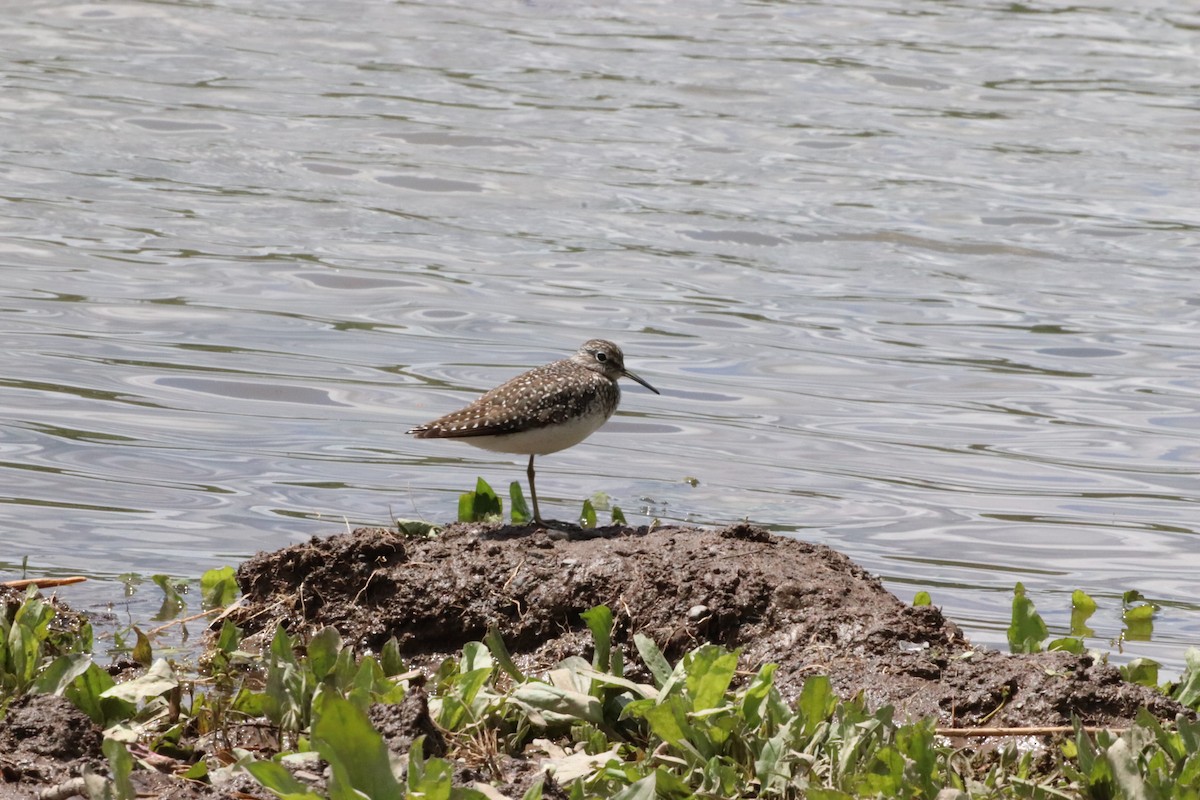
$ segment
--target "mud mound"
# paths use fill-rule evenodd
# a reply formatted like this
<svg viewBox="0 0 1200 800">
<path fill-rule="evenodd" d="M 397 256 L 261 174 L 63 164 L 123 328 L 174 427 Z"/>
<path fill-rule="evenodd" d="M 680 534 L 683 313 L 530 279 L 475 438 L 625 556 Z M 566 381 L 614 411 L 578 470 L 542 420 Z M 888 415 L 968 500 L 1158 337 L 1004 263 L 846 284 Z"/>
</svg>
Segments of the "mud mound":
<svg viewBox="0 0 1200 800">
<path fill-rule="evenodd" d="M 97 767 L 103 763 L 101 731 L 67 699 L 50 695 L 24 695 L 12 702 L 0 724 L 0 785 L 16 790 L 13 784 L 36 785 L 54 784 L 79 774 L 85 766 Z"/>
<path fill-rule="evenodd" d="M 14 699 L 0 723 L 0 800 L 27 800 L 38 797 L 64 798 L 89 795 L 82 777 L 87 772 L 108 775 L 108 764 L 102 752 L 103 733 L 81 710 L 63 696 L 28 694 Z M 236 796 L 250 800 L 270 797 L 248 776 L 241 776 L 225 786 L 214 787 L 191 781 L 183 781 L 163 773 L 141 769 L 134 771 L 131 778 L 139 797 L 170 798 L 174 800 L 211 800 Z"/>
<path fill-rule="evenodd" d="M 1127 724 L 1141 706 L 1168 720 L 1184 708 L 1157 693 L 1123 681 L 1115 669 L 1067 653 L 1015 656 L 974 648 L 937 609 L 908 607 L 853 562 L 827 547 L 779 537 L 745 524 L 716 531 L 676 528 L 549 532 L 531 527 L 453 525 L 434 539 L 407 538 L 387 529 L 366 529 L 256 556 L 238 570 L 246 604 L 237 621 L 250 632 L 270 636 L 276 623 L 305 635 L 332 624 L 350 644 L 376 650 L 395 635 L 405 656 L 416 665 L 430 665 L 455 654 L 465 642 L 481 639 L 493 623 L 525 669 L 548 666 L 573 653 L 590 657 L 591 638 L 579 614 L 598 604 L 610 606 L 616 618 L 614 637 L 635 677 L 640 660 L 631 644 L 634 632 L 651 636 L 672 660 L 704 641 L 741 648 L 744 669 L 777 662 L 776 682 L 786 697 L 795 695 L 809 674 L 826 673 L 844 698 L 862 691 L 873 705 L 894 704 L 900 717 L 936 716 L 949 725 L 1068 725 L 1074 714 L 1090 725 Z"/>
<path fill-rule="evenodd" d="M 69 783 L 86 769 L 106 771 L 102 749 L 103 735 L 91 720 L 68 699 L 47 694 L 27 694 L 13 701 L 0 723 L 0 799 L 32 797 L 41 789 Z"/>
</svg>

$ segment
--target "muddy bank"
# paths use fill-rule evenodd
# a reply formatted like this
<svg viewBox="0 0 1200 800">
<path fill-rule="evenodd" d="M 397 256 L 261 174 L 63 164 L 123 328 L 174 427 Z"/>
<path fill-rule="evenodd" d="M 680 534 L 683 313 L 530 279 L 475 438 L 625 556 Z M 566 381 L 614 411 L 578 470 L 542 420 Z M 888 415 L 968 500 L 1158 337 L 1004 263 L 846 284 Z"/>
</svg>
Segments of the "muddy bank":
<svg viewBox="0 0 1200 800">
<path fill-rule="evenodd" d="M 434 539 L 406 538 L 386 529 L 364 529 L 254 557 L 239 568 L 238 579 L 247 600 L 236 621 L 251 633 L 269 636 L 277 622 L 300 634 L 333 624 L 355 647 L 376 650 L 396 635 L 403 655 L 417 666 L 434 665 L 496 625 L 523 668 L 537 670 L 574 653 L 590 657 L 591 637 L 579 614 L 600 603 L 611 607 L 617 620 L 614 638 L 635 678 L 641 662 L 631 642 L 634 632 L 651 636 L 672 660 L 704 641 L 742 648 L 742 668 L 751 670 L 768 661 L 780 664 L 775 681 L 787 697 L 798 692 L 808 674 L 827 673 L 843 698 L 863 691 L 872 705 L 894 704 L 899 718 L 937 717 L 943 725 L 1033 726 L 1070 724 L 1072 714 L 1091 725 L 1125 726 L 1143 706 L 1162 719 L 1172 720 L 1184 708 L 1155 692 L 1122 680 L 1116 669 L 1067 653 L 1014 656 L 974 647 L 936 608 L 907 606 L 846 557 L 826 547 L 774 536 L 746 524 L 714 531 L 691 528 L 613 529 L 563 534 L 525 528 L 459 524 Z"/>
<path fill-rule="evenodd" d="M 591 656 L 591 637 L 579 614 L 598 604 L 610 606 L 617 621 L 613 644 L 623 649 L 629 677 L 651 682 L 632 644 L 634 632 L 651 636 L 672 660 L 705 641 L 742 649 L 741 668 L 751 671 L 767 661 L 781 665 L 774 680 L 786 697 L 795 696 L 809 674 L 827 674 L 843 698 L 863 691 L 872 705 L 894 704 L 900 718 L 935 716 L 945 726 L 1036 726 L 1069 724 L 1073 714 L 1092 726 L 1125 726 L 1142 707 L 1168 721 L 1184 708 L 1157 693 L 1123 681 L 1116 670 L 1070 654 L 1015 656 L 974 648 L 936 608 L 910 608 L 850 560 L 829 548 L 774 536 L 747 525 L 709 531 L 690 528 L 613 529 L 565 534 L 511 527 L 454 524 L 435 539 L 407 538 L 387 529 L 364 529 L 255 556 L 237 571 L 245 600 L 233 619 L 249 633 L 243 649 L 266 644 L 278 624 L 303 635 L 333 624 L 355 648 L 377 650 L 393 635 L 410 666 L 430 669 L 496 625 L 522 668 L 533 673 L 571 655 Z M 82 774 L 107 774 L 101 731 L 66 699 L 35 694 L 14 700 L 0 724 L 0 798 L 68 797 L 84 790 Z M 272 796 L 244 773 L 217 786 L 179 779 L 196 755 L 222 764 L 220 748 L 188 727 L 180 751 L 195 754 L 184 762 L 140 748 L 137 756 L 155 768 L 134 770 L 133 784 L 139 795 L 197 800 L 220 797 L 261 798 Z M 430 719 L 423 690 L 415 687 L 400 705 L 373 707 L 370 717 L 395 754 L 404 755 L 415 736 L 425 736 L 428 754 L 444 753 L 447 744 Z M 456 780 L 489 782 L 516 798 L 540 775 L 534 758 L 504 755 L 498 767 L 503 780 L 461 769 Z M 54 622 L 66 633 L 84 621 L 61 605 Z M 19 604 L 21 593 L 0 593 L 0 601 Z M 323 777 L 316 767 L 309 781 L 319 790 Z M 566 796 L 550 785 L 546 797 Z"/>
</svg>

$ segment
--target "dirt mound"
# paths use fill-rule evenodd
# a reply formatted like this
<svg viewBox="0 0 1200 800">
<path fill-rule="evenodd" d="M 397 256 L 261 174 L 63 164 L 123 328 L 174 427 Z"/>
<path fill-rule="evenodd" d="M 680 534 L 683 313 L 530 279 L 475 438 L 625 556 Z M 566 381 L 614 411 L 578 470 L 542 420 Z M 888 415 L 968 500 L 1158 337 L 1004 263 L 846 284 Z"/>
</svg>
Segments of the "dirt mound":
<svg viewBox="0 0 1200 800">
<path fill-rule="evenodd" d="M 872 705 L 894 704 L 901 719 L 935 715 L 946 725 L 1026 726 L 1070 724 L 1072 714 L 1093 725 L 1124 725 L 1144 706 L 1162 719 L 1172 719 L 1184 708 L 1155 692 L 1123 681 L 1114 668 L 1094 663 L 1090 657 L 1059 653 L 1017 657 L 974 647 L 934 608 L 908 607 L 848 558 L 826 547 L 779 537 L 745 524 L 718 530 L 683 528 L 547 531 L 534 528 L 459 524 L 431 539 L 407 538 L 387 529 L 365 529 L 256 556 L 237 572 L 246 601 L 236 620 L 249 632 L 269 636 L 278 622 L 294 633 L 310 633 L 327 624 L 337 628 L 347 642 L 376 651 L 394 635 L 404 656 L 417 665 L 433 665 L 496 626 L 524 669 L 549 666 L 571 654 L 591 656 L 591 637 L 579 614 L 596 605 L 609 605 L 617 619 L 613 645 L 622 647 L 633 678 L 641 662 L 631 643 L 634 632 L 651 636 L 672 660 L 704 641 L 742 648 L 742 668 L 777 662 L 776 683 L 787 697 L 796 694 L 809 674 L 828 674 L 842 697 L 863 691 Z"/>
<path fill-rule="evenodd" d="M 65 698 L 49 695 L 26 695 L 13 700 L 0 724 L 0 785 L 11 784 L 53 785 L 79 774 L 84 767 L 97 768 L 103 764 L 102 733 L 87 716 Z"/>
<path fill-rule="evenodd" d="M 527 527 L 454 525 L 434 539 L 407 538 L 387 529 L 365 529 L 255 556 L 237 574 L 245 596 L 236 620 L 251 636 L 242 646 L 267 642 L 277 623 L 304 635 L 331 624 L 356 648 L 377 650 L 394 635 L 411 665 L 432 667 L 496 625 L 523 669 L 533 672 L 571 655 L 591 656 L 592 638 L 579 614 L 595 605 L 608 605 L 616 618 L 615 638 L 632 678 L 650 681 L 632 644 L 633 633 L 649 634 L 672 660 L 704 641 L 741 648 L 743 669 L 778 663 L 775 681 L 786 697 L 795 696 L 809 674 L 828 674 L 843 698 L 862 691 L 872 705 L 894 704 L 900 717 L 935 716 L 949 725 L 1036 726 L 1068 724 L 1073 715 L 1094 726 L 1124 726 L 1144 707 L 1166 721 L 1185 709 L 1158 693 L 1123 681 L 1115 669 L 1064 653 L 1017 657 L 973 647 L 937 609 L 908 607 L 847 558 L 826 547 L 778 537 L 746 524 L 715 531 L 687 528 L 548 531 Z M 107 772 L 100 731 L 69 700 L 34 694 L 13 700 L 0 724 L 0 800 L 32 797 L 45 790 L 61 798 L 84 790 L 82 774 Z M 398 706 L 373 706 L 370 717 L 394 753 L 405 753 L 416 736 L 424 735 L 431 755 L 443 752 L 446 744 L 430 719 L 424 691 L 416 687 Z M 139 795 L 193 800 L 270 795 L 245 774 L 219 787 L 181 780 L 164 772 L 140 769 L 131 776 Z M 540 772 L 533 760 L 506 755 L 497 766 L 510 796 L 520 796 Z M 59 605 L 54 624 L 66 633 L 84 622 L 82 617 Z M 458 775 L 464 781 L 493 779 L 469 770 Z M 0 602 L 19 603 L 19 593 L 0 593 Z M 555 785 L 547 784 L 546 797 L 566 797 Z"/>
</svg>

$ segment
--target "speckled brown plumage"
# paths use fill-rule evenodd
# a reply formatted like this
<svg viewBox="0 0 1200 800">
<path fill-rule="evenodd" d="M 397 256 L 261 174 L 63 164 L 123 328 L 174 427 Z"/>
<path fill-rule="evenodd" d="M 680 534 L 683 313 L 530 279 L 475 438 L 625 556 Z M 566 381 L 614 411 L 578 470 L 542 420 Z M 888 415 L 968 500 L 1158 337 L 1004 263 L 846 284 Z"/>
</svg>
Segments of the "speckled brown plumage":
<svg viewBox="0 0 1200 800">
<path fill-rule="evenodd" d="M 624 367 L 622 350 L 611 341 L 589 340 L 571 357 L 532 369 L 489 391 L 468 406 L 407 431 L 420 439 L 455 439 L 491 451 L 530 455 L 528 473 L 535 520 L 542 524 L 534 484 L 533 458 L 573 446 L 594 432 L 615 412 L 620 400 L 619 377 L 629 377 L 657 394 L 657 390 Z"/>
<path fill-rule="evenodd" d="M 606 420 L 619 405 L 620 391 L 615 379 L 581 365 L 571 357 L 532 369 L 489 391 L 468 406 L 408 431 L 418 438 L 462 438 L 511 434 L 531 429 L 564 424 L 574 418 L 599 416 Z"/>
</svg>

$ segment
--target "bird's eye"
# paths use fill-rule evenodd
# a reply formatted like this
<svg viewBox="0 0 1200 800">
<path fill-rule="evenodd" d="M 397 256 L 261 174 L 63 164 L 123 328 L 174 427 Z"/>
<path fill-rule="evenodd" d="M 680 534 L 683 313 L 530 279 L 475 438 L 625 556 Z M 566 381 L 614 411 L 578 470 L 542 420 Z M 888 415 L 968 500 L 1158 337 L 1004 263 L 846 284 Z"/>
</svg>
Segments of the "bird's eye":
<svg viewBox="0 0 1200 800">
<path fill-rule="evenodd" d="M 594 354 L 597 361 L 602 363 L 607 361 L 608 357 L 606 353 L 602 352 L 597 352 Z"/>
</svg>

